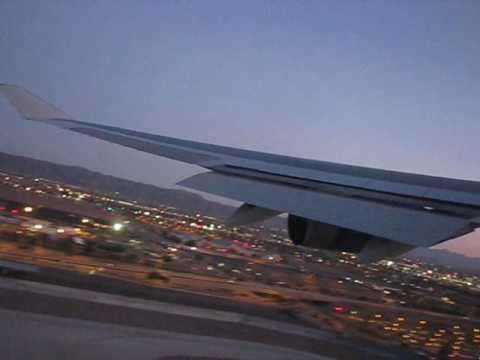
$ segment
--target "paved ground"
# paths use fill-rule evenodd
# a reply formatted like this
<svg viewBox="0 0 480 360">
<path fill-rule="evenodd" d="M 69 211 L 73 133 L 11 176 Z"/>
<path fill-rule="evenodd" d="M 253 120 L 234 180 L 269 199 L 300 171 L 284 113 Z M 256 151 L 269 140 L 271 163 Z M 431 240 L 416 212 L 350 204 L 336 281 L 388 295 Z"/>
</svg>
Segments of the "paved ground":
<svg viewBox="0 0 480 360">
<path fill-rule="evenodd" d="M 273 359 L 321 360 L 329 358 L 318 355 L 251 342 L 185 334 L 108 324 L 100 324 L 96 322 L 5 310 L 0 310 L 0 316 L 2 325 L 0 345 L 2 349 L 2 359 L 11 360 L 24 360 L 47 359 L 51 360 L 84 359 L 94 360 L 115 359 L 119 360 L 128 359 L 144 360 L 175 359 Z"/>
<path fill-rule="evenodd" d="M 231 311 L 218 310 L 138 299 L 85 290 L 73 289 L 28 281 L 0 278 L 0 347 L 3 359 L 90 359 L 199 359 L 325 359 L 329 358 L 348 359 L 388 359 L 405 358 L 406 353 L 374 347 L 366 347 L 330 333 L 306 327 L 262 317 L 241 314 Z"/>
</svg>

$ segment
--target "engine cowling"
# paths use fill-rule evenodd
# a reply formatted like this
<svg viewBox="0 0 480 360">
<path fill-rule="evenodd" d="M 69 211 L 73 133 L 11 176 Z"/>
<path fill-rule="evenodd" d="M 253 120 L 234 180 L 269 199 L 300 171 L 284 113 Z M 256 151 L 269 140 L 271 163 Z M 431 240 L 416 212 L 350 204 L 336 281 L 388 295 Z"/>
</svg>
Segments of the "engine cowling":
<svg viewBox="0 0 480 360">
<path fill-rule="evenodd" d="M 357 253 L 361 251 L 365 246 L 367 242 L 372 236 L 370 235 L 319 222 L 290 214 L 288 218 L 288 229 L 290 238 L 294 244 L 336 251 L 345 251 Z"/>
<path fill-rule="evenodd" d="M 335 251 L 342 251 L 354 253 L 360 253 L 364 260 L 372 261 L 386 257 L 393 257 L 408 251 L 414 247 L 387 239 L 379 238 L 372 235 L 336 226 L 289 214 L 288 219 L 288 232 L 290 238 L 295 245 L 301 245 L 309 247 Z"/>
</svg>

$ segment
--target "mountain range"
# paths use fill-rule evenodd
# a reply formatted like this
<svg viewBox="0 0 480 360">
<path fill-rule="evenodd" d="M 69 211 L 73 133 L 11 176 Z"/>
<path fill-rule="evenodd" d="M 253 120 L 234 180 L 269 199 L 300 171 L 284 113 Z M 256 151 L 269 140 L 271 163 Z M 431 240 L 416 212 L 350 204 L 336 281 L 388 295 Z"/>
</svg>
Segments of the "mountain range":
<svg viewBox="0 0 480 360">
<path fill-rule="evenodd" d="M 234 211 L 233 207 L 208 200 L 197 194 L 183 190 L 162 188 L 157 186 L 124 179 L 92 171 L 81 167 L 64 165 L 0 152 L 0 169 L 8 173 L 48 179 L 62 183 L 80 187 L 88 191 L 111 194 L 129 201 L 137 201 L 141 203 L 154 206 L 165 205 L 175 207 L 190 213 L 199 212 L 205 215 L 223 219 Z"/>
</svg>

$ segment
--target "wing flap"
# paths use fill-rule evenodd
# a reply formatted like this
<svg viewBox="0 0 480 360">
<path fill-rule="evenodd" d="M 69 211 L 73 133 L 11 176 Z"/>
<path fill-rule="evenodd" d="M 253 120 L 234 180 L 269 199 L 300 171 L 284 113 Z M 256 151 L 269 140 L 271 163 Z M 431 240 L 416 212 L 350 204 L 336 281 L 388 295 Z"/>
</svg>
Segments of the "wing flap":
<svg viewBox="0 0 480 360">
<path fill-rule="evenodd" d="M 244 202 L 224 223 L 229 226 L 241 226 L 255 223 L 263 221 L 272 218 L 282 213 L 275 210 L 268 209 L 245 203 Z"/>
<path fill-rule="evenodd" d="M 469 221 L 464 219 L 435 213 L 391 206 L 385 204 L 349 198 L 272 183 L 211 172 L 207 172 L 182 180 L 178 185 L 197 190 L 238 200 L 264 208 L 288 213 L 329 224 L 373 235 L 378 237 L 396 241 L 413 246 L 422 246 L 427 247 L 446 240 L 458 233 L 473 230 Z"/>
</svg>

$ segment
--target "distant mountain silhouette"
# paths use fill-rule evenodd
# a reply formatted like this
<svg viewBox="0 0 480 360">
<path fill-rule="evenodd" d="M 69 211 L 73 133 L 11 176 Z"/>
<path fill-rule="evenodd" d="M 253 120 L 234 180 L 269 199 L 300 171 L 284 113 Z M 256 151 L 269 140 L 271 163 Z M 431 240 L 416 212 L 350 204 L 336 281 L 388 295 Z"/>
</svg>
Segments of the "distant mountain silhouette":
<svg viewBox="0 0 480 360">
<path fill-rule="evenodd" d="M 446 249 L 437 249 L 417 248 L 407 254 L 407 257 L 412 258 L 418 258 L 426 262 L 432 263 L 432 264 L 450 267 L 453 269 L 459 270 L 466 271 L 480 275 L 480 258 L 475 258 L 469 257 L 450 251 Z"/>
<path fill-rule="evenodd" d="M 34 177 L 39 177 L 81 187 L 90 191 L 114 194 L 128 200 L 134 200 L 155 206 L 162 205 L 172 206 L 192 214 L 198 212 L 221 219 L 225 219 L 234 211 L 233 207 L 208 200 L 197 194 L 182 190 L 161 188 L 156 186 L 119 178 L 88 170 L 80 167 L 57 164 L 31 158 L 13 155 L 0 152 L 0 169 L 8 173 L 12 173 Z M 457 269 L 480 272 L 480 258 L 470 258 L 447 250 L 418 248 L 408 253 L 408 257 L 421 259 L 438 265 L 451 266 Z M 266 226 L 285 227 L 285 220 L 278 217 L 265 222 Z"/>
<path fill-rule="evenodd" d="M 130 201 L 135 200 L 145 204 L 156 206 L 161 204 L 175 207 L 190 213 L 200 212 L 204 215 L 213 216 L 221 219 L 225 218 L 234 211 L 233 207 L 208 200 L 197 194 L 182 190 L 161 188 L 150 184 L 146 184 L 99 173 L 75 166 L 62 165 L 26 157 L 13 155 L 0 152 L 0 170 L 10 173 L 34 177 L 44 178 L 79 187 L 89 191 L 114 194 Z"/>
</svg>

